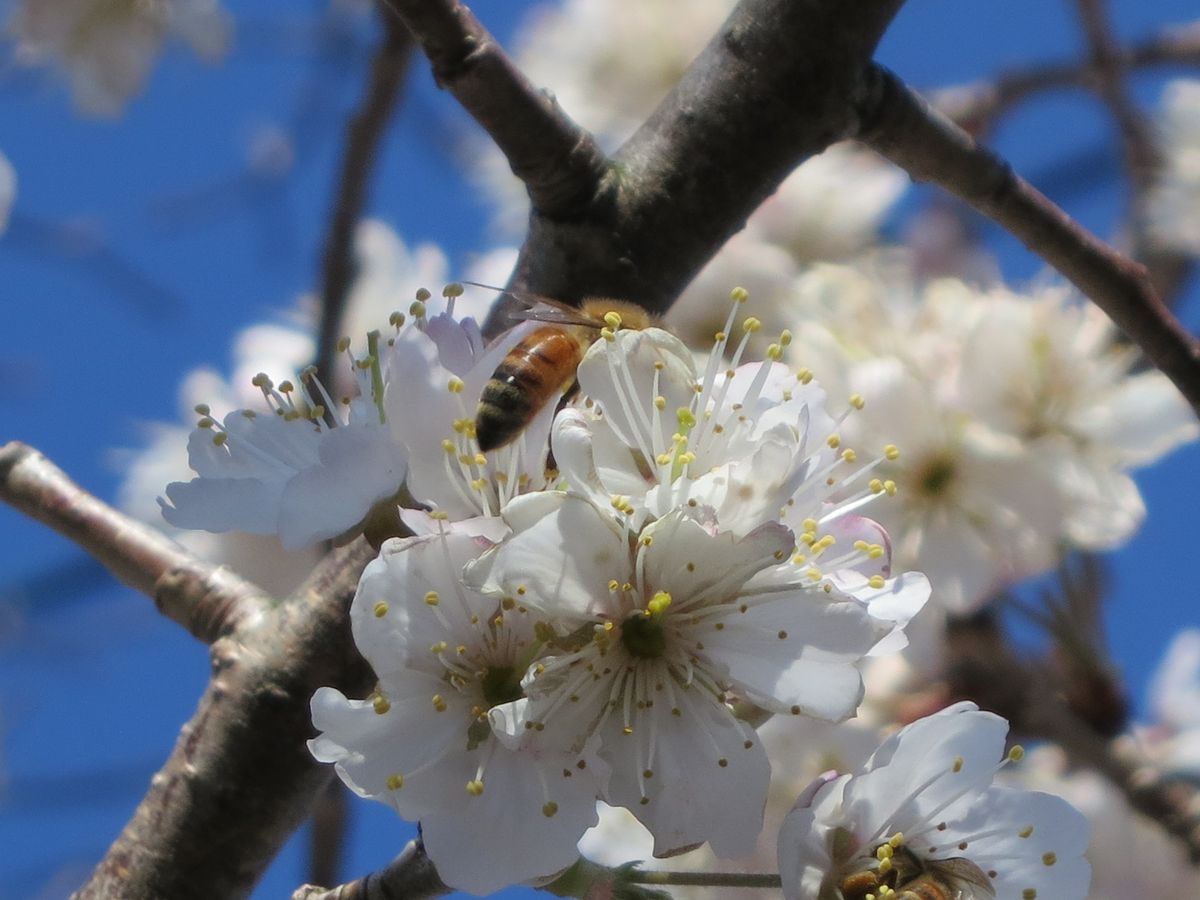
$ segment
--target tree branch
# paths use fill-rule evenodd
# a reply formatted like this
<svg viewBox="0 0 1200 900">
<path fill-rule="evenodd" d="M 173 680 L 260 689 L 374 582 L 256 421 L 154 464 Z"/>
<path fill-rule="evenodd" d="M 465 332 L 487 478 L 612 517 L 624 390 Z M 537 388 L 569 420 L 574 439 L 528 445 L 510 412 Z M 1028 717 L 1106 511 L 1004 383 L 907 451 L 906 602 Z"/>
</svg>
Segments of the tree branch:
<svg viewBox="0 0 1200 900">
<path fill-rule="evenodd" d="M 345 303 L 358 272 L 353 245 L 355 228 L 363 214 L 369 182 L 373 174 L 380 144 L 399 96 L 412 53 L 413 43 L 409 32 L 388 10 L 382 9 L 384 36 L 372 60 L 370 80 L 361 104 L 346 126 L 346 139 L 339 178 L 323 251 L 320 298 L 321 306 L 316 364 L 322 377 L 329 383 Z"/>
<path fill-rule="evenodd" d="M 361 878 L 333 888 L 326 888 L 314 885 L 305 885 L 295 891 L 291 900 L 398 900 L 430 900 L 452 892 L 440 879 L 432 862 L 426 854 L 422 842 L 418 839 L 410 842 L 403 851 L 384 868 Z"/>
<path fill-rule="evenodd" d="M 257 620 L 269 602 L 261 590 L 225 568 L 214 567 L 195 558 L 164 534 L 114 509 L 81 488 L 37 450 L 15 440 L 0 448 L 0 499 L 80 545 L 105 566 L 117 579 L 153 599 L 161 613 L 207 644 Z"/>
<path fill-rule="evenodd" d="M 375 553 L 362 538 L 326 557 L 289 602 L 275 606 L 255 622 L 212 646 L 213 675 L 193 717 L 184 727 L 174 749 L 130 821 L 76 898 L 182 899 L 245 896 L 331 777 L 332 768 L 315 763 L 304 744 L 313 734 L 307 701 L 318 687 L 331 684 L 351 696 L 366 694 L 375 678 L 349 641 L 348 609 L 362 570 Z"/>
<path fill-rule="evenodd" d="M 1016 105 L 1042 93 L 1065 88 L 1098 90 L 1098 74 L 1091 62 L 1045 63 L 1011 71 L 998 77 L 994 82 L 963 85 L 933 92 L 934 105 L 945 115 L 973 132 L 980 130 Z M 1165 65 L 1200 65 L 1200 20 L 1167 29 L 1147 40 L 1122 48 L 1115 48 L 1121 67 L 1127 71 Z"/>
<path fill-rule="evenodd" d="M 581 128 L 562 111 L 553 97 L 537 89 L 520 71 L 466 5 L 454 0 L 385 0 L 417 39 L 430 62 L 438 85 L 450 91 L 469 114 L 483 127 L 527 188 L 534 209 L 552 217 L 572 217 L 590 209 L 606 178 L 607 160 L 590 133 Z"/>
<path fill-rule="evenodd" d="M 970 136 L 936 111 L 885 68 L 874 66 L 873 90 L 862 107 L 863 127 L 857 138 L 909 172 L 915 180 L 934 182 L 1000 224 L 1060 272 L 1107 313 L 1116 324 L 1178 388 L 1200 414 L 1200 346 L 1158 298 L 1144 267 L 1122 256 L 1078 224 L 991 152 L 979 146 Z"/>
</svg>

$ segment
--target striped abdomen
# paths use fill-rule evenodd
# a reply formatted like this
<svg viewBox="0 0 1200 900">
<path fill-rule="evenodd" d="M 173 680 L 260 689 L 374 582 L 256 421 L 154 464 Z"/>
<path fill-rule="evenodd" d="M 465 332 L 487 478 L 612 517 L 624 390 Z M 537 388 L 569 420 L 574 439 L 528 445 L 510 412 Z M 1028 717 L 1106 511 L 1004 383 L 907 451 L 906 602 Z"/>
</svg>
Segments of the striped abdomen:
<svg viewBox="0 0 1200 900">
<path fill-rule="evenodd" d="M 483 389 L 476 415 L 476 438 L 483 453 L 501 447 L 513 440 L 532 420 L 544 406 L 574 380 L 576 370 L 583 356 L 583 346 L 580 339 L 562 326 L 542 326 L 526 336 L 509 351 Z"/>
</svg>

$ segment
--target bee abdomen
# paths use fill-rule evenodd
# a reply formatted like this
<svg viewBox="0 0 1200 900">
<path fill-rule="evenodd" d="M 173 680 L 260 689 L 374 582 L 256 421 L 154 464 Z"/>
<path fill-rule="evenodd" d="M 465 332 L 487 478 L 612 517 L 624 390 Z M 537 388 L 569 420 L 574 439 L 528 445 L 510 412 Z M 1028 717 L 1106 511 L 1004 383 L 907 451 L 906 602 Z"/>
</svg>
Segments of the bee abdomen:
<svg viewBox="0 0 1200 900">
<path fill-rule="evenodd" d="M 509 351 L 483 389 L 476 414 L 476 437 L 480 448 L 484 453 L 505 445 L 524 429 L 542 407 L 572 379 L 582 355 L 579 341 L 558 327 L 543 327 L 532 332 Z"/>
</svg>

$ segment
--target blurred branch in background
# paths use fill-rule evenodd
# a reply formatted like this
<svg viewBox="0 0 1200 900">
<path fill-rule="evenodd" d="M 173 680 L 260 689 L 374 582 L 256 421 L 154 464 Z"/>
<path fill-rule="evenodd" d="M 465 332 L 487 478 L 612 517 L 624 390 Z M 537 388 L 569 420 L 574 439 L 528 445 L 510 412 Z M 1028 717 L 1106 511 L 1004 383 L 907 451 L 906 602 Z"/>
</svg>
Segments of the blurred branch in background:
<svg viewBox="0 0 1200 900">
<path fill-rule="evenodd" d="M 346 300 L 357 273 L 353 247 L 355 228 L 364 214 L 370 182 L 374 176 L 381 142 L 401 93 L 404 77 L 409 67 L 414 42 L 402 22 L 385 7 L 380 7 L 384 35 L 371 63 L 369 80 L 360 105 L 348 122 L 339 175 L 324 243 L 320 284 L 320 317 L 318 331 L 316 364 L 322 376 L 329 380 Z"/>
</svg>

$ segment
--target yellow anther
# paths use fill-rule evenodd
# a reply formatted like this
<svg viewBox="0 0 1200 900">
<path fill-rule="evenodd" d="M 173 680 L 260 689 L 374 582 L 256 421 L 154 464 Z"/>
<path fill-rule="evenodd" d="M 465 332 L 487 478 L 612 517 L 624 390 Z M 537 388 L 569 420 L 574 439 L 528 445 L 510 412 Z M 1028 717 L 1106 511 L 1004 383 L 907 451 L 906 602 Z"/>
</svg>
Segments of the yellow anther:
<svg viewBox="0 0 1200 900">
<path fill-rule="evenodd" d="M 782 357 L 783 353 L 782 348 L 778 343 L 771 343 L 767 349 L 767 357 L 773 361 L 779 361 Z"/>
<path fill-rule="evenodd" d="M 215 420 L 208 416 L 202 416 L 197 422 L 197 428 L 208 429 L 215 427 Z"/>
<path fill-rule="evenodd" d="M 401 789 L 404 783 L 404 779 L 402 775 L 398 773 L 395 773 L 388 776 L 386 780 L 386 788 L 393 791 Z"/>
<path fill-rule="evenodd" d="M 374 699 L 372 705 L 376 714 L 381 715 L 386 714 L 390 709 L 390 703 L 383 695 L 377 695 Z"/>
<path fill-rule="evenodd" d="M 415 293 L 415 299 L 420 302 L 423 303 L 429 300 L 432 295 L 428 289 L 421 287 Z"/>
<path fill-rule="evenodd" d="M 1042 861 L 1044 865 L 1049 866 L 1055 865 L 1057 861 L 1057 855 L 1053 852 L 1047 852 L 1042 855 Z"/>
<path fill-rule="evenodd" d="M 209 416 L 211 413 L 211 407 L 207 404 L 201 403 L 194 406 L 194 412 L 201 416 Z"/>
<path fill-rule="evenodd" d="M 956 756 L 952 766 L 952 771 L 955 773 L 960 773 L 965 765 L 965 759 L 961 756 Z"/>
<path fill-rule="evenodd" d="M 549 801 L 543 805 L 542 812 L 545 817 L 550 818 L 556 814 L 558 810 L 558 804 L 552 801 Z"/>
<path fill-rule="evenodd" d="M 893 848 L 897 848 L 903 844 L 905 840 L 903 832 L 897 832 L 889 838 L 887 843 Z"/>
<path fill-rule="evenodd" d="M 381 618 L 385 616 L 389 610 L 389 605 L 386 601 L 380 600 L 374 606 L 373 610 L 374 614 L 377 618 Z"/>
<path fill-rule="evenodd" d="M 857 394 L 850 395 L 849 402 L 854 409 L 859 410 L 863 409 L 865 405 L 865 399 L 861 394 Z"/>
<path fill-rule="evenodd" d="M 466 792 L 473 797 L 477 797 L 482 795 L 484 791 L 484 785 L 482 781 L 478 780 L 471 780 L 466 783 Z"/>
<path fill-rule="evenodd" d="M 678 407 L 676 413 L 677 422 L 682 430 L 685 432 L 693 427 L 697 424 L 697 419 L 691 410 L 686 407 Z"/>
<path fill-rule="evenodd" d="M 812 381 L 814 376 L 811 370 L 807 368 L 802 368 L 796 372 L 796 380 L 803 384 L 808 384 Z"/>
<path fill-rule="evenodd" d="M 1015 745 L 1009 750 L 1008 759 L 1013 762 L 1019 762 L 1025 757 L 1025 749 L 1020 745 Z"/>
<path fill-rule="evenodd" d="M 424 602 L 430 606 L 437 606 L 440 599 L 438 592 L 434 590 L 431 590 L 424 595 Z"/>
<path fill-rule="evenodd" d="M 462 393 L 465 388 L 465 383 L 459 378 L 454 376 L 449 379 L 447 386 L 449 391 L 455 394 Z"/>
<path fill-rule="evenodd" d="M 1018 836 L 1024 839 L 1029 838 L 1033 834 L 1034 830 L 1034 825 L 1027 825 L 1018 832 Z"/>
<path fill-rule="evenodd" d="M 654 404 L 656 408 L 661 411 L 665 409 L 667 404 L 666 397 L 659 395 L 654 398 Z"/>
<path fill-rule="evenodd" d="M 806 532 L 811 532 L 815 533 L 818 527 L 818 523 L 816 519 L 809 517 L 803 520 L 802 524 L 802 529 Z"/>
<path fill-rule="evenodd" d="M 610 343 L 615 342 L 615 332 L 610 328 L 606 327 L 601 329 L 600 334 L 601 338 Z"/>
<path fill-rule="evenodd" d="M 440 694 L 436 694 L 430 699 L 435 710 L 440 713 L 446 711 L 448 706 L 444 698 Z"/>
<path fill-rule="evenodd" d="M 889 480 L 884 481 L 883 486 L 886 493 L 890 496 L 895 496 L 897 492 L 897 487 L 895 481 L 889 479 Z"/>
<path fill-rule="evenodd" d="M 389 324 L 398 329 L 405 323 L 406 317 L 402 312 L 394 311 L 389 315 Z"/>
<path fill-rule="evenodd" d="M 761 330 L 762 324 L 758 318 L 752 316 L 745 319 L 742 324 L 743 331 L 750 333 L 755 333 Z"/>
<path fill-rule="evenodd" d="M 786 347 L 792 342 L 793 336 L 791 331 L 785 328 L 781 333 L 779 339 L 779 343 L 782 347 Z"/>
<path fill-rule="evenodd" d="M 650 546 L 653 542 L 653 538 L 651 535 L 647 535 L 642 537 L 640 543 L 644 546 Z"/>
<path fill-rule="evenodd" d="M 881 545 L 875 544 L 877 545 L 871 545 L 867 552 L 868 557 L 871 559 L 878 559 L 885 555 L 885 548 Z"/>
<path fill-rule="evenodd" d="M 868 581 L 869 586 L 874 589 L 882 589 L 885 585 L 885 580 L 882 575 L 877 574 L 870 577 Z"/>
<path fill-rule="evenodd" d="M 857 457 L 856 451 L 851 448 L 847 448 L 841 452 L 841 457 L 844 462 L 852 463 L 856 461 Z"/>
<path fill-rule="evenodd" d="M 745 303 L 749 295 L 747 290 L 741 286 L 737 286 L 730 291 L 730 299 L 737 303 Z"/>
<path fill-rule="evenodd" d="M 223 432 L 218 432 L 213 435 L 212 442 L 215 446 L 220 447 L 224 445 L 227 441 L 228 437 L 227 433 Z"/>
<path fill-rule="evenodd" d="M 447 299 L 461 296 L 464 292 L 464 286 L 460 283 L 456 282 L 452 282 L 444 286 L 442 293 L 442 296 Z"/>
<path fill-rule="evenodd" d="M 273 388 L 273 381 L 264 373 L 260 372 L 251 379 L 251 383 L 253 386 L 269 390 Z M 347 343 L 348 347 L 348 338 L 343 338 Z"/>
<path fill-rule="evenodd" d="M 445 652 L 448 647 L 449 646 L 445 640 L 436 642 L 430 646 L 430 652 L 435 655 L 439 655 Z"/>
<path fill-rule="evenodd" d="M 614 331 L 619 330 L 622 325 L 622 317 L 615 311 L 607 311 L 603 317 L 603 319 L 607 326 Z"/>
<path fill-rule="evenodd" d="M 450 454 L 454 454 L 456 450 L 454 443 L 449 439 L 442 439 L 441 445 L 444 451 Z"/>
<path fill-rule="evenodd" d="M 1027 888 L 1022 891 L 1022 900 L 1036 900 L 1037 894 L 1036 889 L 1032 888 Z"/>
<path fill-rule="evenodd" d="M 871 480 L 868 484 L 869 490 L 874 494 L 880 494 L 884 489 L 883 483 L 880 479 L 876 478 Z"/>
<path fill-rule="evenodd" d="M 287 394 L 295 390 L 293 383 L 289 380 L 286 379 L 279 384 L 278 388 L 281 393 Z"/>
<path fill-rule="evenodd" d="M 433 520 L 445 521 L 449 519 L 449 513 L 441 510 L 436 510 L 428 514 Z"/>
<path fill-rule="evenodd" d="M 661 615 L 668 609 L 671 604 L 672 600 L 670 593 L 663 591 L 659 591 L 653 597 L 647 605 L 648 612 L 654 615 Z"/>
<path fill-rule="evenodd" d="M 486 456 L 482 453 L 476 453 L 473 459 L 474 463 L 479 466 L 484 466 L 487 464 L 487 460 Z"/>
<path fill-rule="evenodd" d="M 888 843 L 881 844 L 876 850 L 875 854 L 878 860 L 882 861 L 891 859 L 894 853 L 894 848 Z"/>
<path fill-rule="evenodd" d="M 806 576 L 813 581 L 820 581 L 823 576 L 822 575 L 821 570 L 815 567 L 810 567 L 806 572 Z"/>
<path fill-rule="evenodd" d="M 425 318 L 426 314 L 426 308 L 423 300 L 418 299 L 411 304 L 409 308 L 409 314 L 415 318 L 420 319 Z"/>
<path fill-rule="evenodd" d="M 894 444 L 889 444 L 884 447 L 884 455 L 887 460 L 894 461 L 899 457 L 900 453 L 899 448 Z"/>
</svg>

